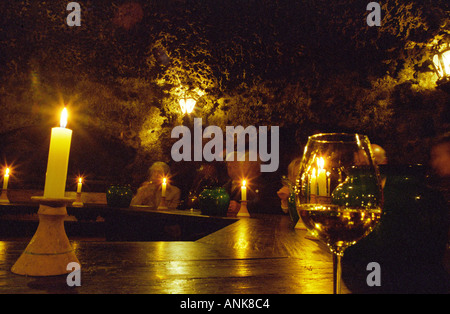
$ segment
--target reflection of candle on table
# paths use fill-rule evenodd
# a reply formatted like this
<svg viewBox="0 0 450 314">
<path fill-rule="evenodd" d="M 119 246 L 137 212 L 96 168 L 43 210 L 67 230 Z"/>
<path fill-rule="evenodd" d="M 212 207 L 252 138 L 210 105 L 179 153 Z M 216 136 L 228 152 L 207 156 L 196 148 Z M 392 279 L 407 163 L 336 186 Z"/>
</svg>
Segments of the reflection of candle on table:
<svg viewBox="0 0 450 314">
<path fill-rule="evenodd" d="M 6 190 L 8 185 L 9 180 L 9 176 L 10 170 L 8 167 L 5 171 L 3 183 L 3 189 Z"/>
<path fill-rule="evenodd" d="M 60 127 L 52 128 L 48 160 L 46 177 L 44 191 L 44 197 L 49 198 L 64 198 L 70 150 L 72 133 L 72 130 L 65 128 L 67 123 L 67 111 L 65 107 L 61 113 Z"/>
<path fill-rule="evenodd" d="M 77 193 L 81 193 L 82 189 L 82 178 L 80 178 L 82 177 L 78 178 L 77 189 Z"/>
<path fill-rule="evenodd" d="M 246 188 L 246 180 L 243 180 L 241 188 L 241 201 L 247 201 L 246 194 L 247 189 Z"/>
<path fill-rule="evenodd" d="M 162 197 L 166 197 L 166 187 L 167 185 L 166 178 L 163 178 L 162 189 Z"/>
<path fill-rule="evenodd" d="M 317 177 L 318 192 L 317 195 L 323 196 L 327 196 L 327 181 L 326 172 L 324 168 L 324 161 L 323 157 L 321 157 L 317 159 L 318 172 Z"/>
</svg>

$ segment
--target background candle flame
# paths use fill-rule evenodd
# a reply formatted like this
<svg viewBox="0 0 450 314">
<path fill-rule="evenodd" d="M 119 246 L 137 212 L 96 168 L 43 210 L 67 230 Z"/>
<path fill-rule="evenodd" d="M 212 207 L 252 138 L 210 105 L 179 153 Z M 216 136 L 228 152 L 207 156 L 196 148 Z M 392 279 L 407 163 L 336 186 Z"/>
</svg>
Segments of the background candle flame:
<svg viewBox="0 0 450 314">
<path fill-rule="evenodd" d="M 246 180 L 244 180 L 242 181 L 241 192 L 241 201 L 247 201 L 247 195 Z"/>
</svg>

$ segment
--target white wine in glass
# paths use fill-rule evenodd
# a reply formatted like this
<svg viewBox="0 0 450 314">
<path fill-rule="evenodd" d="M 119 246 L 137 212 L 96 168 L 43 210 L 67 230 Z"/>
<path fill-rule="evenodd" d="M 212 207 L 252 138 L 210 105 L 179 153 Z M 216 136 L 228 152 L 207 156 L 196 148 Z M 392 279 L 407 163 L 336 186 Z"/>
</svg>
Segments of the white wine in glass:
<svg viewBox="0 0 450 314">
<path fill-rule="evenodd" d="M 369 140 L 366 136 L 358 134 L 332 133 L 311 135 L 305 148 L 297 179 L 296 192 L 296 204 L 298 212 L 307 229 L 316 237 L 326 244 L 335 257 L 333 260 L 336 264 L 334 268 L 335 286 L 334 293 L 341 293 L 341 259 L 346 248 L 355 243 L 370 233 L 381 218 L 382 206 L 382 191 L 378 169 L 373 157 Z"/>
</svg>

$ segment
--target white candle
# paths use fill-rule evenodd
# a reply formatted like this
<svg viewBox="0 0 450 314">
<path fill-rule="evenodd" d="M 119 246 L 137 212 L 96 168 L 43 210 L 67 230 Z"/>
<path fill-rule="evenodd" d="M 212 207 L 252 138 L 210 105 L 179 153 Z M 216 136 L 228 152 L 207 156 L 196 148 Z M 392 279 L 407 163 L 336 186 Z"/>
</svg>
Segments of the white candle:
<svg viewBox="0 0 450 314">
<path fill-rule="evenodd" d="M 318 169 L 317 179 L 318 191 L 318 195 L 323 196 L 327 196 L 327 181 L 326 172 L 324 168 L 324 160 L 321 156 L 317 161 Z"/>
<path fill-rule="evenodd" d="M 44 197 L 49 198 L 64 198 L 70 150 L 72 133 L 72 130 L 66 129 L 67 119 L 67 110 L 64 108 L 61 115 L 60 127 L 52 128 L 48 160 L 47 168 L 44 191 Z"/>
<path fill-rule="evenodd" d="M 82 178 L 78 178 L 77 189 L 77 193 L 81 193 L 82 189 Z"/>
<path fill-rule="evenodd" d="M 247 201 L 246 194 L 247 190 L 246 185 L 246 180 L 243 180 L 241 188 L 241 200 L 243 201 Z"/>
<path fill-rule="evenodd" d="M 326 173 L 327 179 L 327 196 L 331 196 L 330 184 L 331 182 L 330 175 L 332 174 L 329 172 Z"/>
<path fill-rule="evenodd" d="M 3 183 L 3 190 L 6 190 L 8 185 L 9 180 L 9 176 L 10 170 L 8 167 L 5 171 Z"/>
<path fill-rule="evenodd" d="M 167 185 L 166 178 L 163 178 L 162 189 L 162 197 L 165 197 L 166 195 L 166 189 Z"/>
<path fill-rule="evenodd" d="M 313 168 L 312 170 L 311 179 L 310 190 L 310 194 L 314 194 L 313 195 L 317 194 L 317 185 L 316 172 L 316 168 Z"/>
</svg>

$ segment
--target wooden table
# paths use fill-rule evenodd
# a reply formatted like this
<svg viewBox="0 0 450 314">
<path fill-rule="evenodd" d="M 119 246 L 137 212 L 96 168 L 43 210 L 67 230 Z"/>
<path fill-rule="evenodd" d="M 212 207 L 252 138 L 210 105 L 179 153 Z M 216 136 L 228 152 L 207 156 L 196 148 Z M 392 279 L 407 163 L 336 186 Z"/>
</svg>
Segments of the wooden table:
<svg viewBox="0 0 450 314">
<path fill-rule="evenodd" d="M 289 217 L 280 215 L 241 219 L 209 235 L 194 241 L 117 242 L 71 241 L 81 265 L 81 287 L 67 287 L 66 276 L 44 277 L 28 277 L 16 275 L 10 272 L 10 268 L 18 258 L 28 243 L 13 241 L 0 241 L 0 293 L 33 293 L 126 294 L 148 293 L 153 294 L 300 294 L 333 293 L 332 257 L 322 243 L 304 238 L 306 231 L 293 228 Z M 343 292 L 350 293 L 344 283 Z"/>
<path fill-rule="evenodd" d="M 261 294 L 332 293 L 332 258 L 322 244 L 304 238 L 306 231 L 293 229 L 290 221 L 287 216 L 267 216 L 259 218 L 248 218 L 242 219 L 210 235 L 196 241 L 140 242 L 107 242 L 71 241 L 82 266 L 81 275 L 82 283 L 80 287 L 69 288 L 66 283 L 66 276 L 60 276 L 44 278 L 20 276 L 10 273 L 10 268 L 18 258 L 26 246 L 28 242 L 0 241 L 0 293 L 126 293 L 241 294 Z"/>
</svg>

